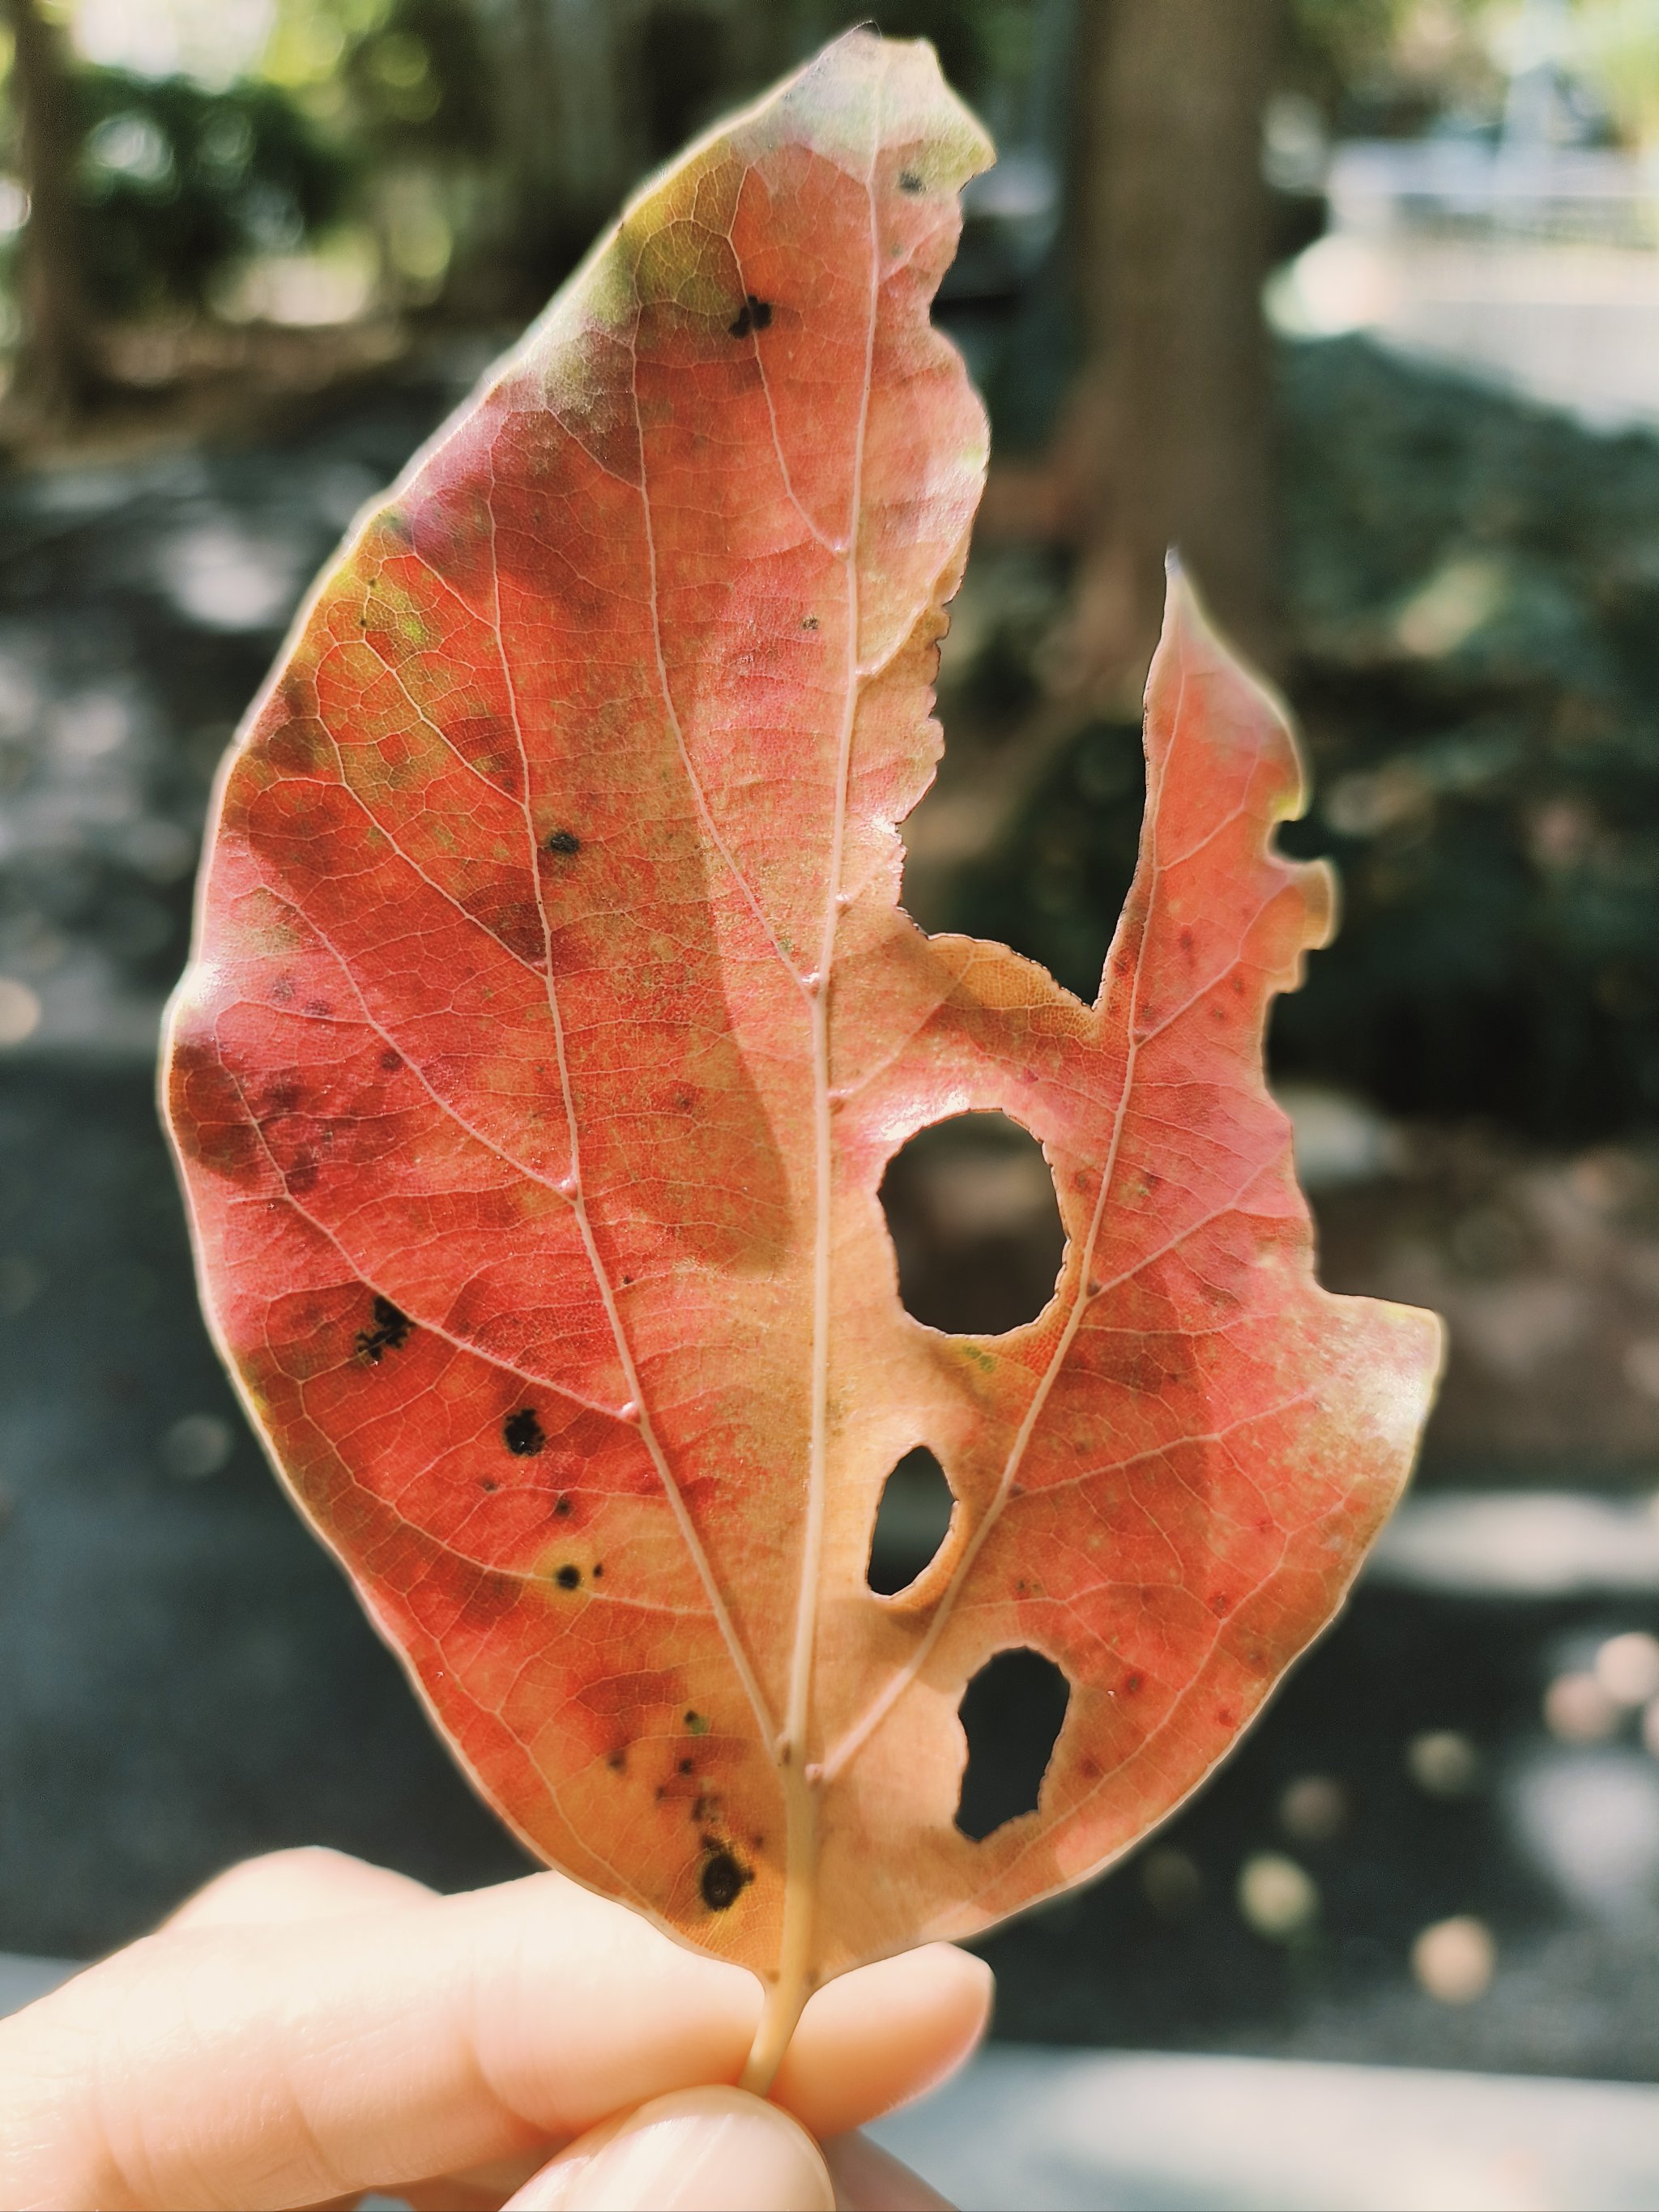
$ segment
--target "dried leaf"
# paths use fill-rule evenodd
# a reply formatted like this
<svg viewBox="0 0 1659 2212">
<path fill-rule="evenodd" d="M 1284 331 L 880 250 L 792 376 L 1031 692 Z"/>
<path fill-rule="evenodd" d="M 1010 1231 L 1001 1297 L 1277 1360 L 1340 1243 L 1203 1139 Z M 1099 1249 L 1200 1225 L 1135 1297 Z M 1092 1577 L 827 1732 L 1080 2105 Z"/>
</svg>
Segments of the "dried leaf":
<svg viewBox="0 0 1659 2212">
<path fill-rule="evenodd" d="M 228 768 L 189 973 L 173 1012 L 167 1087 L 212 1324 L 273 1456 L 483 1792 L 541 1856 L 775 1984 L 761 2081 L 814 1982 L 930 1936 L 963 1935 L 1100 1869 L 1201 1780 L 1337 1604 L 1405 1478 L 1439 1357 L 1432 1316 L 1319 1290 L 1284 1120 L 1261 1079 L 1264 1010 L 1329 927 L 1328 874 L 1275 855 L 1272 830 L 1302 803 L 1298 763 L 1281 713 L 1218 644 L 1178 576 L 1148 696 L 1149 798 L 1139 872 L 1092 1009 L 1005 948 L 922 934 L 899 908 L 900 821 L 928 784 L 939 746 L 930 687 L 986 459 L 984 415 L 928 304 L 958 234 L 957 191 L 990 150 L 921 46 L 851 34 L 641 196 L 515 353 L 359 528 L 312 600 Z M 965 1109 L 1002 1109 L 1043 1143 L 1069 1240 L 1052 1301 L 1030 1325 L 985 1340 L 935 1334 L 902 1312 L 878 1187 L 910 1134 Z M 1024 1645 L 1059 1663 L 1072 1696 L 1038 1809 L 975 1843 L 957 1828 L 964 1685 L 994 1653 Z M 884 1479 L 919 1443 L 938 1454 L 958 1502 L 942 1552 L 907 1593 L 875 1597 L 865 1573 Z"/>
</svg>

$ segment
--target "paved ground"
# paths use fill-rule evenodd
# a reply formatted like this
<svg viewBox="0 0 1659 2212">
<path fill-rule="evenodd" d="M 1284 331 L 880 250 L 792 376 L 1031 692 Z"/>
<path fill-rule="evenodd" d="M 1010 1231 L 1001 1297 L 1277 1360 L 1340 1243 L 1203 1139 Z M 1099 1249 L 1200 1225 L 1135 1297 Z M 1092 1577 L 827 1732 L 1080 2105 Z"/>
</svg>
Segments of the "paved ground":
<svg viewBox="0 0 1659 2212">
<path fill-rule="evenodd" d="M 965 2209 L 1020 2206 L 1026 2212 L 1644 2212 L 1659 2203 L 1659 2091 L 1610 2084 L 1540 2082 L 1394 2069 L 1125 2054 L 1037 2053 L 993 2047 L 969 2072 L 937 2097 L 877 2128 L 877 2136 Z"/>
<path fill-rule="evenodd" d="M 1364 329 L 1403 352 L 1485 376 L 1549 404 L 1568 408 L 1597 428 L 1659 422 L 1659 252 L 1596 246 L 1363 237 L 1337 231 L 1310 247 L 1278 283 L 1271 298 L 1280 325 L 1297 334 L 1328 335 Z"/>
</svg>

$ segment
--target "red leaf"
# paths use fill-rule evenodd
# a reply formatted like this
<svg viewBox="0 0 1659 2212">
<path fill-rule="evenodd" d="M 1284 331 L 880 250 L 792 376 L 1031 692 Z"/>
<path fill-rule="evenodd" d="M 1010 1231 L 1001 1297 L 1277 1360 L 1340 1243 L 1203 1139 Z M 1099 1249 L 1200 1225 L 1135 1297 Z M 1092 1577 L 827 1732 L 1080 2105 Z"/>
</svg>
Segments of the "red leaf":
<svg viewBox="0 0 1659 2212">
<path fill-rule="evenodd" d="M 313 599 L 224 781 L 193 962 L 173 1014 L 168 1091 L 212 1323 L 274 1457 L 483 1790 L 537 1851 L 702 1946 L 781 1978 L 773 2045 L 811 1981 L 928 1936 L 962 1935 L 1102 1868 L 1199 1783 L 1336 1606 L 1405 1478 L 1439 1356 L 1432 1316 L 1320 1291 L 1284 1120 L 1261 1079 L 1264 1010 L 1329 927 L 1328 876 L 1275 855 L 1272 827 L 1301 804 L 1297 759 L 1281 714 L 1218 645 L 1178 576 L 1148 696 L 1149 797 L 1139 868 L 1093 1010 L 1004 948 L 921 934 L 897 907 L 900 820 L 928 783 L 939 746 L 930 686 L 986 455 L 983 413 L 927 308 L 957 234 L 957 191 L 989 150 L 923 47 L 852 34 L 639 199 L 516 352 L 357 532 Z M 1043 1142 L 1070 1240 L 1052 1301 L 1031 1324 L 990 1340 L 939 1335 L 903 1314 L 878 1190 L 886 1162 L 915 1130 L 967 1108 L 1001 1108 Z M 953 1825 L 964 1750 L 956 1706 L 975 1669 L 1011 1645 L 1049 1654 L 1073 1692 L 1039 1808 L 974 1843 Z M 884 1478 L 919 1443 L 939 1455 L 959 1504 L 939 1558 L 896 1600 L 872 1595 L 864 1571 Z"/>
</svg>

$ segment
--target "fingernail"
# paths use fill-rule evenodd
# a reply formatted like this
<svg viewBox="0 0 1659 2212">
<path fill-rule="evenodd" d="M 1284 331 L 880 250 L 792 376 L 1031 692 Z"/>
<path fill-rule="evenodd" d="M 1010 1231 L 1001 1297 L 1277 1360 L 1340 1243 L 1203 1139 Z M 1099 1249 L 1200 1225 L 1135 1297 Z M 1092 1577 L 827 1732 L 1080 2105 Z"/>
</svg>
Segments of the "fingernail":
<svg viewBox="0 0 1659 2212">
<path fill-rule="evenodd" d="M 834 2212 L 836 2192 L 817 2145 L 797 2122 L 776 2107 L 738 2089 L 706 2088 L 673 2094 L 643 2106 L 584 2159 L 578 2145 L 513 2200 L 520 2212 L 540 2212 L 554 2205 L 568 2212 Z"/>
</svg>

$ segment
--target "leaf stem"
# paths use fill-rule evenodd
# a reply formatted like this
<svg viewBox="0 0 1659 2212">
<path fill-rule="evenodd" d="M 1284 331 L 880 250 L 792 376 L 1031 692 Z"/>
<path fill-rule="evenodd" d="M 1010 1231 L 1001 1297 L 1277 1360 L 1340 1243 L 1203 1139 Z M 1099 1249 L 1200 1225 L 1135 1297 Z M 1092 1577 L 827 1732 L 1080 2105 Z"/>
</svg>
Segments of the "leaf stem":
<svg viewBox="0 0 1659 2212">
<path fill-rule="evenodd" d="M 872 385 L 881 263 L 875 196 L 875 169 L 882 139 L 881 88 L 878 85 L 866 187 L 869 214 L 869 290 L 863 385 L 842 551 L 845 580 L 845 689 L 836 746 L 833 811 L 817 966 L 799 979 L 809 1008 L 812 1071 L 815 1198 L 806 1512 L 787 1708 L 777 1753 L 787 1804 L 785 1893 L 778 1964 L 740 2085 L 763 2095 L 769 2090 L 812 1987 L 821 1771 L 811 1759 L 814 1674 L 828 1482 L 834 1157 L 832 1133 L 830 1022 L 833 971 L 841 913 L 853 750 L 861 689 L 859 537 L 863 507 L 862 480 Z"/>
<path fill-rule="evenodd" d="M 818 1782 L 805 1771 L 803 1746 L 790 1746 L 790 1759 L 784 1771 L 787 1828 L 787 1851 L 783 1919 L 776 1975 L 769 1983 L 756 2035 L 738 2086 L 762 2096 L 768 2094 L 813 1985 L 811 1969 L 816 1902 Z"/>
</svg>

